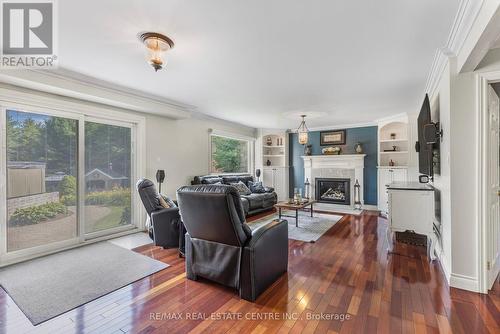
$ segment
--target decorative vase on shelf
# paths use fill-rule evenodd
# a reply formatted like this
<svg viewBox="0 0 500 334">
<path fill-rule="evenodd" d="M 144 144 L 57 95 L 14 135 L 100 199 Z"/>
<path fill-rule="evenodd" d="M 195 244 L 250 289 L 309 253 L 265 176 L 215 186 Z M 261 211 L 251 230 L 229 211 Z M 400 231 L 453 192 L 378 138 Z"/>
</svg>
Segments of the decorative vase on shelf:
<svg viewBox="0 0 500 334">
<path fill-rule="evenodd" d="M 395 133 L 391 133 L 390 135 L 390 139 L 393 140 L 397 139 L 396 138 L 396 134 Z"/>
<path fill-rule="evenodd" d="M 272 146 L 272 138 L 271 137 L 267 137 L 266 139 L 266 143 L 268 146 Z"/>
<path fill-rule="evenodd" d="M 268 159 L 266 162 L 267 167 L 268 166 L 271 166 L 271 161 Z"/>
<path fill-rule="evenodd" d="M 355 144 L 355 149 L 356 153 L 360 154 L 363 153 L 363 149 L 361 143 L 359 143 L 359 142 Z"/>
<path fill-rule="evenodd" d="M 395 162 L 391 159 L 389 163 L 389 167 L 390 165 L 391 167 L 395 166 Z"/>
</svg>

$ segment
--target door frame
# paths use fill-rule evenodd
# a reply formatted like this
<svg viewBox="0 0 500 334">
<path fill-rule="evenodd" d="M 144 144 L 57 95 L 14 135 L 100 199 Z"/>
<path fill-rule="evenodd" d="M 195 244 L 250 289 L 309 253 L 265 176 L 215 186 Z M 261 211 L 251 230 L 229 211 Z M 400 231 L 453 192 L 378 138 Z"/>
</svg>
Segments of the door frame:
<svg viewBox="0 0 500 334">
<path fill-rule="evenodd" d="M 492 83 L 500 82 L 500 71 L 493 71 L 489 72 L 480 72 L 476 74 L 476 98 L 478 129 L 477 138 L 477 171 L 477 183 L 478 187 L 477 192 L 478 196 L 477 201 L 478 213 L 478 260 L 477 264 L 478 280 L 478 291 L 486 294 L 491 287 L 488 284 L 488 268 L 487 264 L 488 240 L 488 231 L 489 207 L 488 194 L 489 190 L 488 181 L 488 173 L 489 163 L 488 165 L 489 129 L 488 98 L 488 86 Z"/>
<path fill-rule="evenodd" d="M 6 173 L 6 109 L 11 109 L 28 112 L 39 113 L 60 117 L 66 117 L 79 120 L 78 158 L 79 156 L 78 170 L 84 171 L 84 120 L 99 120 L 107 124 L 122 124 L 124 122 L 133 124 L 132 143 L 134 149 L 131 157 L 135 173 L 131 176 L 136 178 L 145 176 L 146 168 L 146 117 L 136 112 L 91 102 L 56 95 L 0 83 L 0 146 L 0 236 L 6 232 L 6 220 L 7 208 Z M 82 204 L 84 192 L 84 172 L 79 172 L 79 198 L 80 203 L 79 210 L 78 233 L 76 238 L 46 245 L 39 246 L 7 253 L 6 238 L 0 238 L 0 267 L 7 265 L 71 248 L 116 237 L 145 229 L 145 211 L 139 200 L 137 193 L 133 190 L 132 201 L 132 206 L 136 208 L 133 218 L 133 228 L 120 228 L 113 230 L 116 234 L 99 233 L 85 236 L 84 229 L 84 208 Z M 132 181 L 131 187 L 135 186 Z"/>
</svg>

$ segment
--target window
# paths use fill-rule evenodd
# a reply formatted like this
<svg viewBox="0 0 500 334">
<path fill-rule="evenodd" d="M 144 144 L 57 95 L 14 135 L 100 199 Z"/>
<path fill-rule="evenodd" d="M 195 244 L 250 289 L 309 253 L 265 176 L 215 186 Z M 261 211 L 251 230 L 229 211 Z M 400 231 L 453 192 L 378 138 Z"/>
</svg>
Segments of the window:
<svg viewBox="0 0 500 334">
<path fill-rule="evenodd" d="M 100 117 L 102 109 L 88 109 L 89 115 L 85 115 L 78 111 L 67 110 L 63 103 L 58 109 L 51 109 L 40 106 L 27 110 L 20 104 L 0 108 L 0 127 L 7 130 L 0 135 L 0 176 L 6 186 L 0 190 L 0 262 L 30 258 L 38 254 L 62 249 L 97 238 L 132 230 L 142 222 L 142 212 L 132 185 L 143 165 L 136 158 L 138 148 L 144 144 L 138 140 L 143 128 L 143 118 L 123 113 L 110 113 L 107 118 Z"/>
<path fill-rule="evenodd" d="M 77 237 L 78 227 L 77 215 L 78 211 L 77 190 L 78 158 L 78 121 L 74 119 L 12 110 L 6 110 L 7 128 L 7 251 L 11 252 L 23 249 L 69 240 Z"/>
<path fill-rule="evenodd" d="M 210 136 L 211 156 L 210 172 L 214 174 L 231 173 L 250 173 L 250 141 L 246 140 L 211 134 Z"/>
<path fill-rule="evenodd" d="M 82 202 L 84 210 L 84 233 L 104 232 L 119 228 L 124 228 L 132 224 L 132 199 L 133 195 L 131 186 L 132 172 L 132 127 L 113 125 L 95 121 L 84 121 L 84 140 L 83 153 L 85 164 L 83 171 L 78 168 L 80 160 L 78 146 L 80 134 L 78 116 L 71 118 L 7 109 L 6 113 L 7 143 L 7 252 L 48 245 L 77 238 L 79 233 L 79 214 L 78 177 L 83 173 L 84 185 L 84 197 Z"/>
<path fill-rule="evenodd" d="M 90 233 L 109 229 L 131 224 L 131 199 L 132 195 L 131 182 L 131 128 L 86 121 L 85 126 L 85 232 Z"/>
</svg>

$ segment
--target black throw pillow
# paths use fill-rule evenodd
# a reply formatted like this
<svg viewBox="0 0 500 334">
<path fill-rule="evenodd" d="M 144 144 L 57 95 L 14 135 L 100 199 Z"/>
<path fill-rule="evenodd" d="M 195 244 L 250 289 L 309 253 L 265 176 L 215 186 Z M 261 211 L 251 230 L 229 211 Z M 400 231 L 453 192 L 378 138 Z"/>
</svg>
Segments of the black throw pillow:
<svg viewBox="0 0 500 334">
<path fill-rule="evenodd" d="M 248 184 L 249 188 L 252 193 L 265 193 L 266 191 L 263 185 L 262 186 L 262 182 L 255 182 L 249 181 Z"/>
</svg>

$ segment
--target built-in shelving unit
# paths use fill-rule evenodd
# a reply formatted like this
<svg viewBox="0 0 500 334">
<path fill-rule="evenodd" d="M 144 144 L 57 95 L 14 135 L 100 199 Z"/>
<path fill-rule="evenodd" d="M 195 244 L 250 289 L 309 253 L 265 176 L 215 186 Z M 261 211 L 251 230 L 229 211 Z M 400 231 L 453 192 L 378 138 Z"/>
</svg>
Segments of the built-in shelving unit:
<svg viewBox="0 0 500 334">
<path fill-rule="evenodd" d="M 395 154 L 408 154 L 408 151 L 382 151 L 384 152 L 380 152 L 380 154 L 392 154 L 390 155 Z"/>
<path fill-rule="evenodd" d="M 381 140 L 378 142 L 383 143 L 396 143 L 405 142 L 408 140 L 405 138 L 401 139 L 393 139 Z"/>
<path fill-rule="evenodd" d="M 408 166 L 408 151 L 409 147 L 407 134 L 408 126 L 407 122 L 399 121 L 393 121 L 380 126 L 379 129 L 379 157 L 378 161 L 380 167 L 386 166 L 390 167 L 392 161 L 395 166 Z"/>
<path fill-rule="evenodd" d="M 279 130 L 261 129 L 259 132 L 259 136 L 257 142 L 258 147 L 256 150 L 256 168 L 260 168 L 262 171 L 261 179 L 265 186 L 273 187 L 278 195 L 279 200 L 286 200 L 288 196 L 288 133 L 284 130 Z"/>
<path fill-rule="evenodd" d="M 406 115 L 401 115 L 378 123 L 378 207 L 383 216 L 388 214 L 388 206 L 387 185 L 394 182 L 406 182 L 408 175 L 409 154 L 408 125 L 408 119 Z"/>
<path fill-rule="evenodd" d="M 262 157 L 263 167 L 285 167 L 287 162 L 286 159 L 286 146 L 285 144 L 287 139 L 284 132 L 283 134 L 269 134 L 263 135 L 262 140 Z"/>
</svg>

